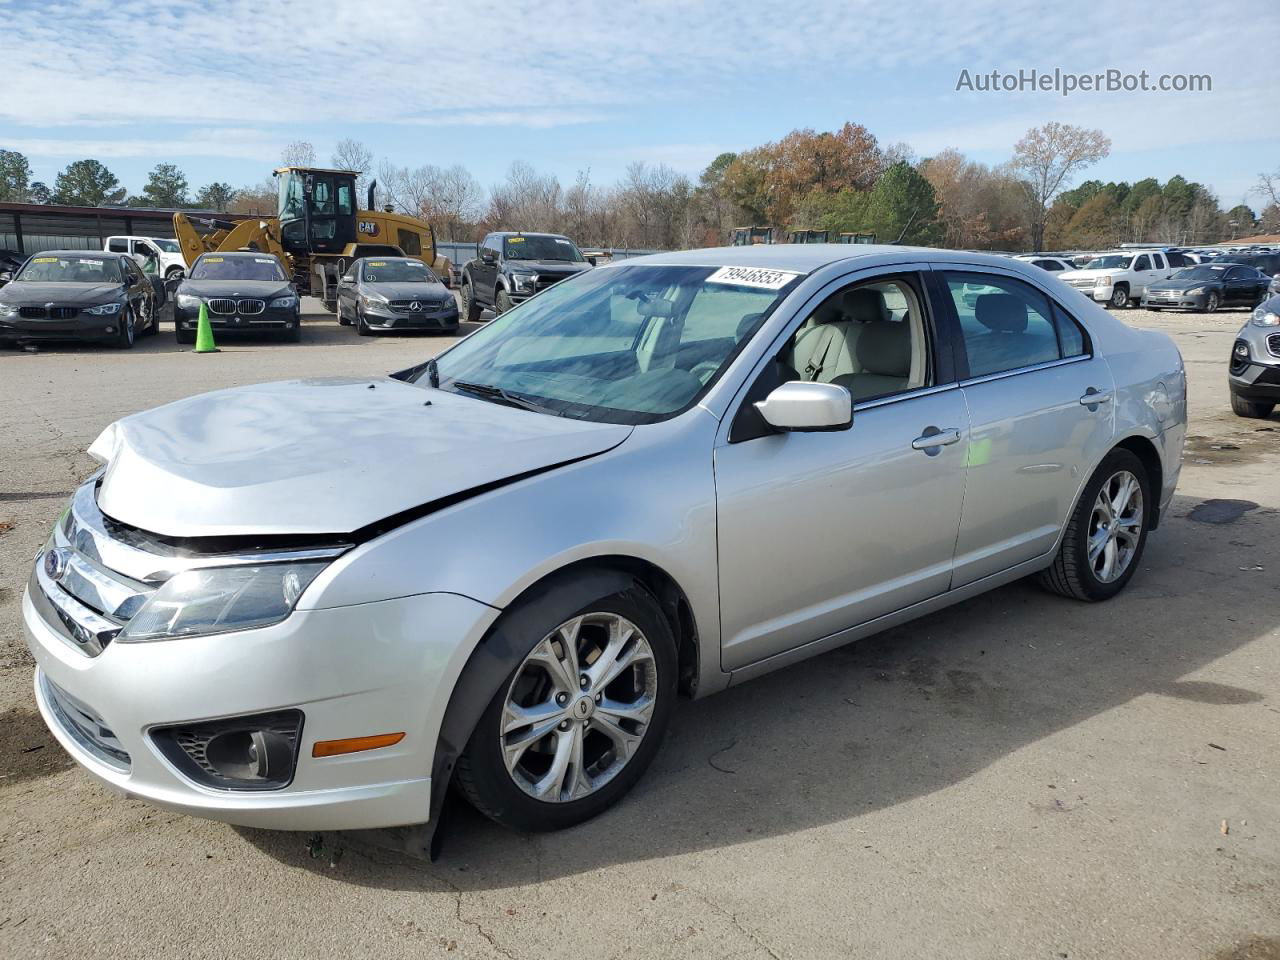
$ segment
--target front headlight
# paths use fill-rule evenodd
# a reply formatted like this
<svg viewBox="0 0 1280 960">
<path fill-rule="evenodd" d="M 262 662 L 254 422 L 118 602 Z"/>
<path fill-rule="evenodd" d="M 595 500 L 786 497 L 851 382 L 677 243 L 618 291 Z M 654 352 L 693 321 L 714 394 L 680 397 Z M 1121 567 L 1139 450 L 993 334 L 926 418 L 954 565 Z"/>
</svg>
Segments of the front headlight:
<svg viewBox="0 0 1280 960">
<path fill-rule="evenodd" d="M 1258 307 L 1253 311 L 1250 322 L 1255 325 L 1263 327 L 1268 327 L 1280 325 L 1280 314 L 1270 309 L 1264 305 Z"/>
<path fill-rule="evenodd" d="M 197 309 L 200 305 L 201 301 L 200 297 L 193 295 L 184 293 L 180 293 L 176 296 L 175 303 L 177 307 L 185 309 Z"/>
<path fill-rule="evenodd" d="M 18 315 L 19 307 L 15 305 L 3 303 L 0 303 L 0 317 L 13 317 Z"/>
<path fill-rule="evenodd" d="M 1097 286 L 1111 286 L 1113 285 L 1111 276 L 1099 276 L 1094 284 Z"/>
<path fill-rule="evenodd" d="M 275 308 L 283 309 L 295 307 L 299 301 L 296 296 L 290 295 L 273 299 L 268 306 Z"/>
<path fill-rule="evenodd" d="M 90 315 L 101 316 L 108 316 L 117 314 L 121 308 L 121 304 L 117 303 L 108 303 L 88 308 L 84 311 Z"/>
<path fill-rule="evenodd" d="M 360 299 L 364 306 L 373 308 L 385 306 L 388 304 L 387 298 L 377 295 L 361 294 Z"/>
<path fill-rule="evenodd" d="M 301 562 L 188 570 L 171 578 L 150 598 L 119 635 L 118 641 L 143 641 L 246 630 L 277 623 L 289 615 L 301 594 L 329 562 Z"/>
<path fill-rule="evenodd" d="M 537 279 L 537 274 L 521 274 L 517 273 L 512 275 L 512 279 L 517 289 L 522 291 L 534 289 Z"/>
<path fill-rule="evenodd" d="M 1203 287 L 1197 287 L 1188 290 L 1184 292 L 1184 296 L 1196 296 L 1204 294 L 1205 291 Z"/>
</svg>

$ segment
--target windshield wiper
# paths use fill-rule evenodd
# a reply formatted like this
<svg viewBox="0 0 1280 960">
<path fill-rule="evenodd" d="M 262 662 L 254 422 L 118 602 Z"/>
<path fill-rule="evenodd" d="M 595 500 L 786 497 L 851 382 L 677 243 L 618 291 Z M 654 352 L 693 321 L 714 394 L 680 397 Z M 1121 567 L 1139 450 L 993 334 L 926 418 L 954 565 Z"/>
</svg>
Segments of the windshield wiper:
<svg viewBox="0 0 1280 960">
<path fill-rule="evenodd" d="M 515 408 L 544 413 L 556 413 L 549 408 L 521 395 L 512 393 L 500 387 L 496 386 L 455 380 L 451 383 L 457 389 L 485 399 L 501 403 Z"/>
</svg>

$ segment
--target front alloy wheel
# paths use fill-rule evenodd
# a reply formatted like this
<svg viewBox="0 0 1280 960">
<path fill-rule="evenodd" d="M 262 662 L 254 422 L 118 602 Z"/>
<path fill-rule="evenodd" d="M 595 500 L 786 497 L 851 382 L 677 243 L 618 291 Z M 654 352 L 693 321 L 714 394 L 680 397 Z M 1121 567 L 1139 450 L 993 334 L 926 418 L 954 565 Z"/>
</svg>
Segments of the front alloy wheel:
<svg viewBox="0 0 1280 960">
<path fill-rule="evenodd" d="M 499 737 L 507 772 L 518 787 L 532 798 L 547 802 L 566 802 L 590 795 L 612 780 L 626 765 L 648 732 L 657 695 L 657 674 L 652 647 L 636 625 L 615 613 L 594 613 L 572 619 L 558 627 L 535 647 L 511 681 L 506 698 Z"/>
<path fill-rule="evenodd" d="M 1216 291 L 1210 291 L 1206 298 L 1205 311 L 1209 313 L 1216 312 L 1220 304 L 1220 297 Z"/>
<path fill-rule="evenodd" d="M 1127 288 L 1121 285 L 1117 285 L 1113 290 L 1113 293 L 1110 299 L 1110 305 L 1114 308 L 1120 309 L 1128 306 L 1129 300 L 1129 292 Z"/>
<path fill-rule="evenodd" d="M 478 810 L 500 823 L 521 830 L 555 830 L 581 823 L 610 807 L 636 783 L 655 754 L 670 718 L 675 697 L 676 649 L 670 626 L 653 596 L 638 584 L 575 609 L 568 605 L 555 628 L 533 634 L 540 637 L 490 701 L 457 765 L 457 786 Z M 509 613 L 508 629 L 527 631 L 519 609 Z"/>
</svg>

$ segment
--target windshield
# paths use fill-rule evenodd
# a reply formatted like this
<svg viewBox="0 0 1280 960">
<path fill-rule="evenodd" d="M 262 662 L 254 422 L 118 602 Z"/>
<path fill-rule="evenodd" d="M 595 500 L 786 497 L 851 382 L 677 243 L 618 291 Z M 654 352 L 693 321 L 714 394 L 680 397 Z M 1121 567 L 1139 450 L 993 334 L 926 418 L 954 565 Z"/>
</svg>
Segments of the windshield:
<svg viewBox="0 0 1280 960">
<path fill-rule="evenodd" d="M 180 248 L 175 240 L 161 239 L 153 239 L 152 242 L 162 251 L 168 253 L 176 253 L 180 252 Z"/>
<path fill-rule="evenodd" d="M 200 280 L 284 281 L 285 277 L 275 257 L 231 257 L 205 256 L 200 259 L 192 270 L 190 278 Z"/>
<path fill-rule="evenodd" d="M 14 281 L 45 282 L 110 283 L 122 283 L 119 261 L 115 258 L 107 259 L 73 255 L 45 255 L 32 258 Z"/>
<path fill-rule="evenodd" d="M 1177 271 L 1170 279 L 1184 281 L 1207 281 L 1221 278 L 1227 266 L 1198 266 Z"/>
<path fill-rule="evenodd" d="M 362 269 L 362 279 L 367 282 L 392 282 L 396 283 L 413 282 L 429 283 L 435 281 L 435 275 L 422 263 L 415 260 L 371 260 L 365 262 Z"/>
<path fill-rule="evenodd" d="M 557 415 L 615 423 L 655 423 L 694 404 L 802 275 L 779 270 L 630 264 L 600 269 L 563 282 L 502 315 L 440 357 L 437 365 L 441 388 L 476 396 L 476 386 L 486 389 L 487 399 L 537 406 Z M 424 371 L 417 379 L 425 385 L 429 378 Z"/>
<path fill-rule="evenodd" d="M 506 237 L 504 247 L 506 259 L 523 260 L 544 260 L 574 262 L 584 262 L 584 258 L 576 246 L 570 240 L 560 237 L 542 236 Z"/>
<path fill-rule="evenodd" d="M 1127 268 L 1133 258 L 1126 255 L 1110 255 L 1095 258 L 1090 260 L 1083 269 L 1114 269 Z"/>
</svg>

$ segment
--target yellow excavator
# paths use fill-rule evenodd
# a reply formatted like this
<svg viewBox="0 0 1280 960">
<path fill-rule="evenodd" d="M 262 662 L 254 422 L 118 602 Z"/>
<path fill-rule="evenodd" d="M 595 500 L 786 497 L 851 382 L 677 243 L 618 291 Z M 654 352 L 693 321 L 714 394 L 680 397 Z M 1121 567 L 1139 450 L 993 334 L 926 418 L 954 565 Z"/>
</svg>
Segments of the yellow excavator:
<svg viewBox="0 0 1280 960">
<path fill-rule="evenodd" d="M 230 220 L 174 213 L 175 232 L 188 268 L 204 252 L 258 250 L 279 256 L 300 294 L 321 298 L 329 312 L 336 312 L 338 280 L 355 259 L 370 256 L 406 256 L 421 260 L 447 283 L 450 277 L 448 260 L 437 257 L 432 226 L 423 220 L 386 210 L 374 210 L 376 180 L 369 185 L 367 209 L 357 209 L 355 171 L 289 166 L 273 171 L 279 182 L 277 217 Z"/>
</svg>

